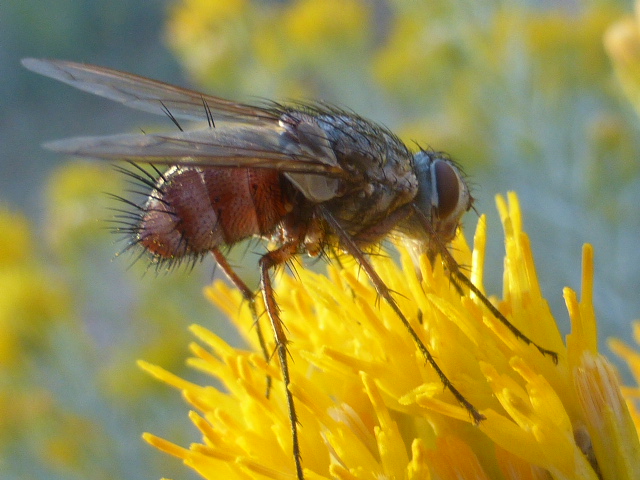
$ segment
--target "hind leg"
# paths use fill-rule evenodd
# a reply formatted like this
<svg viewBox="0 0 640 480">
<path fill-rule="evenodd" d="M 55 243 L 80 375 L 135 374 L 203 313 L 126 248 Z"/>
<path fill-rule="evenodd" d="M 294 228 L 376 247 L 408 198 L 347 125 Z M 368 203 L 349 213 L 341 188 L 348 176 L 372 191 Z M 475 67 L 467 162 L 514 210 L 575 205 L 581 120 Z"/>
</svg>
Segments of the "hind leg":
<svg viewBox="0 0 640 480">
<path fill-rule="evenodd" d="M 255 292 L 250 289 L 246 284 L 236 273 L 228 262 L 226 258 L 218 248 L 213 248 L 211 252 L 218 265 L 234 285 L 240 291 L 244 298 L 248 303 L 251 312 L 258 337 L 260 347 L 266 362 L 268 363 L 271 356 L 267 349 L 266 342 L 258 317 L 255 302 Z M 266 397 L 268 398 L 270 394 L 272 379 L 268 374 L 266 380 Z"/>
</svg>

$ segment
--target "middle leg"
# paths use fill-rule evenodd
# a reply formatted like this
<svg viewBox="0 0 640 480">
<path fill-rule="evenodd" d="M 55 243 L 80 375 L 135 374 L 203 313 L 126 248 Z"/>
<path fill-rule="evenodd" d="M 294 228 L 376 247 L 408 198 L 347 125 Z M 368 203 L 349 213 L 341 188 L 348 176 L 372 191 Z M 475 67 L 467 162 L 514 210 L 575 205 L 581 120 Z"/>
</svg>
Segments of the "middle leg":
<svg viewBox="0 0 640 480">
<path fill-rule="evenodd" d="M 293 396 L 290 390 L 290 375 L 288 363 L 288 353 L 287 345 L 288 341 L 284 329 L 284 325 L 281 319 L 270 276 L 270 270 L 284 264 L 297 254 L 299 246 L 299 241 L 286 243 L 277 249 L 267 253 L 259 260 L 261 280 L 261 288 L 266 310 L 270 320 L 276 344 L 276 350 L 280 364 L 288 408 L 292 435 L 293 453 L 298 480 L 304 480 L 298 432 L 298 419 Z"/>
</svg>

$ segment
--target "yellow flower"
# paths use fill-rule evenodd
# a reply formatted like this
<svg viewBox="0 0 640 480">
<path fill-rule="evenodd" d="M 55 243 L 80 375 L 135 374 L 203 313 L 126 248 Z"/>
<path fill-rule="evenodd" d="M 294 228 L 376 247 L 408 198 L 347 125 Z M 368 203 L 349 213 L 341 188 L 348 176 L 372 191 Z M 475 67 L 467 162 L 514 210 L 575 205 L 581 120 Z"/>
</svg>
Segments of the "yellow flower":
<svg viewBox="0 0 640 480">
<path fill-rule="evenodd" d="M 104 217 L 104 211 L 113 206 L 113 201 L 104 192 L 117 192 L 123 189 L 122 175 L 109 165 L 92 162 L 75 161 L 64 164 L 53 173 L 49 182 L 47 194 L 47 205 L 50 210 L 48 215 L 49 221 L 47 227 L 49 237 L 53 245 L 60 254 L 68 258 L 78 255 L 74 247 L 83 242 L 95 243 L 95 237 L 105 233 L 107 224 L 96 219 Z"/>
<path fill-rule="evenodd" d="M 640 352 L 634 350 L 623 342 L 617 339 L 610 339 L 609 344 L 610 348 L 627 362 L 635 379 L 638 386 L 634 387 L 623 387 L 622 391 L 634 421 L 637 430 L 640 430 Z M 640 322 L 634 323 L 634 336 L 636 343 L 640 345 Z"/>
<path fill-rule="evenodd" d="M 27 220 L 24 216 L 8 211 L 5 207 L 0 207 L 0 229 L 3 233 L 0 237 L 0 266 L 5 267 L 12 265 L 20 264 L 28 260 L 31 251 L 33 251 L 34 243 Z"/>
<path fill-rule="evenodd" d="M 70 299 L 63 285 L 51 281 L 51 272 L 37 264 L 33 252 L 36 248 L 36 243 L 28 221 L 23 215 L 9 211 L 0 207 L 0 229 L 2 236 L 0 243 L 0 374 L 9 372 L 14 373 L 35 350 L 46 345 L 48 329 L 57 323 L 68 321 L 70 309 Z"/>
<path fill-rule="evenodd" d="M 354 48 L 354 45 L 360 45 L 368 37 L 369 29 L 369 13 L 365 3 L 358 0 L 325 0 L 321 2 L 313 0 L 298 0 L 288 9 L 282 25 L 291 43 L 304 52 L 313 53 L 327 52 L 336 55 L 335 48 Z"/>
<path fill-rule="evenodd" d="M 607 52 L 614 66 L 616 73 L 624 92 L 635 107 L 637 111 L 640 111 L 640 1 L 636 1 L 636 12 L 635 16 L 628 16 L 616 22 L 608 28 L 604 36 L 604 44 Z"/>
<path fill-rule="evenodd" d="M 467 291 L 460 295 L 440 263 L 433 267 L 423 258 L 420 281 L 408 256 L 401 248 L 401 270 L 391 258 L 376 256 L 371 259 L 380 274 L 394 292 L 400 306 L 451 381 L 486 418 L 478 427 L 442 384 L 418 352 L 409 334 L 354 264 L 341 269 L 330 265 L 327 276 L 297 268 L 296 277 L 279 275 L 277 297 L 288 332 L 293 392 L 300 419 L 300 442 L 306 478 L 371 479 L 387 478 L 438 479 L 624 479 L 639 478 L 640 450 L 637 432 L 611 365 L 597 350 L 595 318 L 592 303 L 593 262 L 591 246 L 584 247 L 581 300 L 569 288 L 564 292 L 573 327 L 565 345 L 541 292 L 515 194 L 510 195 L 508 204 L 498 196 L 498 205 L 506 235 L 506 249 L 503 298 L 492 301 L 526 336 L 559 354 L 558 365 L 518 339 Z M 275 361 L 266 364 L 259 352 L 249 310 L 236 291 L 219 281 L 205 291 L 212 301 L 232 318 L 251 346 L 250 350 L 235 349 L 203 327 L 191 327 L 201 343 L 192 345 L 191 367 L 217 379 L 223 388 L 187 382 L 156 366 L 140 363 L 152 375 L 181 390 L 192 410 L 190 417 L 202 435 L 202 440 L 186 449 L 147 433 L 144 438 L 153 445 L 177 457 L 205 478 L 295 478 L 289 421 L 280 374 Z M 484 216 L 478 224 L 473 252 L 460 234 L 451 248 L 459 263 L 470 266 L 470 279 L 482 290 L 483 260 L 486 236 Z M 265 397 L 265 376 L 275 379 L 270 398 Z"/>
<path fill-rule="evenodd" d="M 199 82 L 205 85 L 211 82 L 220 82 L 227 85 L 235 82 L 239 73 L 240 60 L 248 55 L 249 18 L 248 13 L 250 5 L 246 0 L 183 0 L 171 6 L 165 35 L 168 45 L 175 51 L 189 73 Z"/>
</svg>

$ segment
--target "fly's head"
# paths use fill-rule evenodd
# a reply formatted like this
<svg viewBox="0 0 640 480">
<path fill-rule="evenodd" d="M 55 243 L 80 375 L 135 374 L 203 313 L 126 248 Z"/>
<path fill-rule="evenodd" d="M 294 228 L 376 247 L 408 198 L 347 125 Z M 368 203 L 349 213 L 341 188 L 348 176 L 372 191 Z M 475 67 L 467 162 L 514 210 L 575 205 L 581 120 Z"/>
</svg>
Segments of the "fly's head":
<svg viewBox="0 0 640 480">
<path fill-rule="evenodd" d="M 414 167 L 418 182 L 418 191 L 413 201 L 414 213 L 406 220 L 401 229 L 414 250 L 418 253 L 426 253 L 433 259 L 438 247 L 449 243 L 454 237 L 462 216 L 472 207 L 473 199 L 460 169 L 444 153 L 421 150 L 414 155 Z"/>
</svg>

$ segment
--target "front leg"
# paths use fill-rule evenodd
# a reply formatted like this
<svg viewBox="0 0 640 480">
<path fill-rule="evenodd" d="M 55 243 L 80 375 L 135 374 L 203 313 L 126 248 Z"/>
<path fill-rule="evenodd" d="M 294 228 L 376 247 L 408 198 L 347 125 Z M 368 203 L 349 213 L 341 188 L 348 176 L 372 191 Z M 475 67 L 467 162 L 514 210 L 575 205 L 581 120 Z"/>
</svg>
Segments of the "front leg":
<svg viewBox="0 0 640 480">
<path fill-rule="evenodd" d="M 486 418 L 475 408 L 452 383 L 441 369 L 432 355 L 416 331 L 409 322 L 393 297 L 390 290 L 375 270 L 358 245 L 358 238 L 353 238 L 326 208 L 319 206 L 319 213 L 339 239 L 341 247 L 356 260 L 369 277 L 378 294 L 388 303 L 409 333 L 416 345 L 428 364 L 434 369 L 445 388 L 450 391 L 461 406 L 468 412 L 476 425 Z"/>
</svg>

